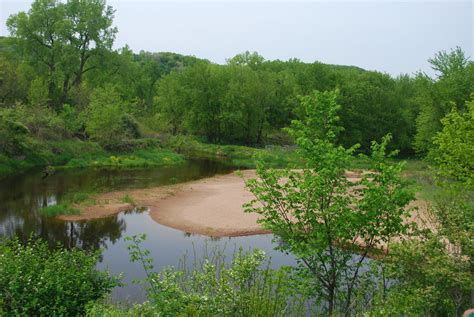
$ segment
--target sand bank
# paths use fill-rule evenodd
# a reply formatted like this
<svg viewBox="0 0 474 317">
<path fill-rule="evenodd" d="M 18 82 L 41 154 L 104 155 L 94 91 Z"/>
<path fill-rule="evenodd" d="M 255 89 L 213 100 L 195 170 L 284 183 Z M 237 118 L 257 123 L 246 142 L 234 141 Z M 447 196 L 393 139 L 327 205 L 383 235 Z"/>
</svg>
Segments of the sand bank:
<svg viewBox="0 0 474 317">
<path fill-rule="evenodd" d="M 231 173 L 175 185 L 133 190 L 118 191 L 102 194 L 95 197 L 97 204 L 90 206 L 78 206 L 81 210 L 81 215 L 60 216 L 60 219 L 72 221 L 83 220 L 106 217 L 131 208 L 135 205 L 149 208 L 151 218 L 161 224 L 190 233 L 201 234 L 214 237 L 248 235 L 269 233 L 256 223 L 260 215 L 245 213 L 241 206 L 255 197 L 245 189 L 244 179 L 234 173 Z M 426 221 L 423 216 L 427 207 L 426 202 L 419 199 L 411 203 L 411 207 L 417 207 L 410 218 L 418 223 Z M 349 171 L 346 175 L 351 181 L 359 180 L 360 174 Z M 242 172 L 245 179 L 255 177 L 255 170 L 247 170 Z M 133 203 L 123 203 L 126 196 L 132 199 Z"/>
<path fill-rule="evenodd" d="M 149 208 L 151 217 L 158 223 L 190 233 L 199 234 L 216 237 L 247 235 L 269 233 L 257 224 L 258 215 L 243 212 L 242 205 L 252 199 L 253 195 L 245 189 L 244 179 L 234 173 L 231 173 L 175 185 L 133 190 L 116 191 L 95 196 L 96 204 L 89 206 L 76 206 L 81 210 L 81 214 L 60 216 L 59 219 L 70 221 L 77 221 L 101 218 L 113 215 L 136 206 Z M 255 177 L 255 170 L 242 171 L 244 178 Z M 133 204 L 123 202 L 126 195 L 133 200 Z"/>
</svg>

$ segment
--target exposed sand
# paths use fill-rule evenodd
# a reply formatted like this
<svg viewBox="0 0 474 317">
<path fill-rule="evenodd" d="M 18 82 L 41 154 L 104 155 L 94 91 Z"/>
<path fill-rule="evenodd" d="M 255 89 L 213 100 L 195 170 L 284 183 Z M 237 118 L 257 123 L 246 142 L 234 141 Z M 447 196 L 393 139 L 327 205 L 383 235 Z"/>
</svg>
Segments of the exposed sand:
<svg viewBox="0 0 474 317">
<path fill-rule="evenodd" d="M 255 197 L 245 189 L 244 180 L 234 173 L 221 175 L 176 185 L 133 190 L 119 191 L 102 194 L 95 197 L 97 204 L 90 206 L 78 206 L 81 210 L 81 215 L 60 216 L 59 219 L 74 221 L 106 217 L 131 208 L 131 204 L 123 203 L 123 197 L 127 196 L 132 198 L 136 206 L 149 208 L 152 219 L 161 224 L 187 232 L 215 237 L 247 235 L 269 233 L 256 223 L 259 216 L 255 214 L 250 214 L 243 211 L 242 205 Z M 412 203 L 410 207 L 417 207 L 410 218 L 422 226 L 424 222 L 430 222 L 424 216 L 427 206 L 425 201 L 418 199 Z M 345 173 L 349 180 L 354 181 L 359 179 L 361 173 L 351 172 Z M 255 170 L 247 170 L 242 172 L 245 179 L 255 177 Z"/>
<path fill-rule="evenodd" d="M 257 224 L 258 215 L 243 212 L 242 205 L 252 200 L 254 196 L 245 189 L 244 179 L 232 173 L 183 184 L 174 193 L 151 206 L 150 215 L 158 223 L 188 232 L 212 236 L 235 236 L 268 233 Z M 243 171 L 244 177 L 247 178 L 255 176 L 255 171 Z"/>
<path fill-rule="evenodd" d="M 150 216 L 158 223 L 190 233 L 201 234 L 215 237 L 248 235 L 269 233 L 257 224 L 258 215 L 243 212 L 242 205 L 252 199 L 253 195 L 245 189 L 244 179 L 234 173 L 225 175 L 221 175 L 176 185 L 133 190 L 119 191 L 102 194 L 95 197 L 97 204 L 90 206 L 77 206 L 81 211 L 81 215 L 68 215 L 60 216 L 59 219 L 70 221 L 74 221 L 101 218 L 115 214 L 131 208 L 131 204 L 123 203 L 122 199 L 127 195 L 132 198 L 136 206 L 150 208 Z M 247 170 L 242 172 L 245 178 L 255 177 L 255 170 Z"/>
</svg>

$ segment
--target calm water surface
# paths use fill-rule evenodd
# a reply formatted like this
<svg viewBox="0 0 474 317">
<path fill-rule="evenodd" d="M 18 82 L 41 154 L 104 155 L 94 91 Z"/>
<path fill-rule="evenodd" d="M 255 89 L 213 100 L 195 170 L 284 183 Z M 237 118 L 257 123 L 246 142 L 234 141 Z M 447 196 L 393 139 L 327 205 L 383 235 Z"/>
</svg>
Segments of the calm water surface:
<svg viewBox="0 0 474 317">
<path fill-rule="evenodd" d="M 108 268 L 112 274 L 124 273 L 124 282 L 128 285 L 116 289 L 113 294 L 113 299 L 134 302 L 142 301 L 145 297 L 143 286 L 131 283 L 133 279 L 144 278 L 144 272 L 139 264 L 130 262 L 125 237 L 143 233 L 147 234 L 147 240 L 142 246 L 150 250 L 157 270 L 167 266 L 179 266 L 184 256 L 188 259 L 187 263 L 192 263 L 195 257 L 199 258 L 217 248 L 223 251 L 229 260 L 236 249 L 241 247 L 245 250 L 256 248 L 264 250 L 272 259 L 273 267 L 294 263 L 291 258 L 273 250 L 272 235 L 267 235 L 214 239 L 198 235 L 193 235 L 161 225 L 151 219 L 146 209 L 137 209 L 102 219 L 77 222 L 66 222 L 38 215 L 38 208 L 60 202 L 66 194 L 73 192 L 95 192 L 134 188 L 142 188 L 177 183 L 230 172 L 233 168 L 218 162 L 206 161 L 189 161 L 183 165 L 139 170 L 116 170 L 112 171 L 88 169 L 68 170 L 59 171 L 43 179 L 40 171 L 0 180 L 0 236 L 18 236 L 25 240 L 33 234 L 47 240 L 51 245 L 60 244 L 66 247 L 75 246 L 88 249 L 103 249 L 99 269 Z"/>
</svg>

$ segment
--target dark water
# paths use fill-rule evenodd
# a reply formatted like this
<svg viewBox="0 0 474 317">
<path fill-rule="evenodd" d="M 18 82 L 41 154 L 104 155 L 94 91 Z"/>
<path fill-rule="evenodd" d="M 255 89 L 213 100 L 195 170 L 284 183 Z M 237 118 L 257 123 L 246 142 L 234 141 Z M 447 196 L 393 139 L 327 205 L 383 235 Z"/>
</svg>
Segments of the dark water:
<svg viewBox="0 0 474 317">
<path fill-rule="evenodd" d="M 108 268 L 112 274 L 124 273 L 127 286 L 114 290 L 113 298 L 117 300 L 126 300 L 132 302 L 142 301 L 144 297 L 143 287 L 130 283 L 134 279 L 144 278 L 144 272 L 138 264 L 130 262 L 125 237 L 142 233 L 148 234 L 143 246 L 151 251 L 157 270 L 169 265 L 178 266 L 186 253 L 188 258 L 202 257 L 205 253 L 218 248 L 230 259 L 235 250 L 241 247 L 246 250 L 257 248 L 264 250 L 271 258 L 274 266 L 294 263 L 292 259 L 273 250 L 272 237 L 268 235 L 214 239 L 198 235 L 192 235 L 160 225 L 150 218 L 147 210 L 134 210 L 102 219 L 77 222 L 67 222 L 45 217 L 38 214 L 38 208 L 59 202 L 70 192 L 96 192 L 132 188 L 142 188 L 170 184 L 197 179 L 231 171 L 231 167 L 217 162 L 207 161 L 190 161 L 184 164 L 177 166 L 138 170 L 117 170 L 113 171 L 86 169 L 58 171 L 44 180 L 40 171 L 0 180 L 0 236 L 18 236 L 25 240 L 31 235 L 39 236 L 48 241 L 51 245 L 60 244 L 66 247 L 74 246 L 93 250 L 102 249 L 100 268 Z"/>
</svg>

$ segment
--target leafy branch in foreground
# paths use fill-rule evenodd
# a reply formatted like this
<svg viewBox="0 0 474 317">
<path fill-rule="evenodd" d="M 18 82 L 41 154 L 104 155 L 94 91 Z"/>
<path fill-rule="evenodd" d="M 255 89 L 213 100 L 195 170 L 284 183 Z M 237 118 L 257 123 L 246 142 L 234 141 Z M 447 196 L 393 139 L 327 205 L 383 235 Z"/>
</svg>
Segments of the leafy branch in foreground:
<svg viewBox="0 0 474 317">
<path fill-rule="evenodd" d="M 406 206 L 415 196 L 408 190 L 400 176 L 404 163 L 392 165 L 386 162 L 386 147 L 391 138 L 388 134 L 380 143 L 372 142 L 371 168 L 358 179 L 347 177 L 345 170 L 357 145 L 348 149 L 336 144 L 337 135 L 343 129 L 337 125 L 338 117 L 337 91 L 323 92 L 316 92 L 301 98 L 300 120 L 294 120 L 288 131 L 295 139 L 304 157 L 308 162 L 305 168 L 301 170 L 281 169 L 283 170 L 267 169 L 261 164 L 257 169 L 257 179 L 247 180 L 247 186 L 257 198 L 245 206 L 246 211 L 259 213 L 262 217 L 260 222 L 266 229 L 270 229 L 280 242 L 278 248 L 283 251 L 294 254 L 298 261 L 297 274 L 301 279 L 302 290 L 313 297 L 322 311 L 328 314 L 339 314 L 348 315 L 353 313 L 355 305 L 353 296 L 365 272 L 362 268 L 367 262 L 369 253 L 376 254 L 387 245 L 392 238 L 404 234 L 410 226 L 403 220 L 409 213 Z"/>
<path fill-rule="evenodd" d="M 474 152 L 474 100 L 467 103 L 467 111 L 463 112 L 453 109 L 442 121 L 443 128 L 434 139 L 434 148 L 430 153 L 435 169 L 440 192 L 435 198 L 432 206 L 426 212 L 433 220 L 430 229 L 417 231 L 416 238 L 394 245 L 386 261 L 387 275 L 398 282 L 389 291 L 386 300 L 382 301 L 374 315 L 403 314 L 434 316 L 458 316 L 474 304 L 473 292 L 474 288 L 474 206 L 472 193 L 474 182 L 474 167 L 472 159 Z"/>
<path fill-rule="evenodd" d="M 0 241 L 0 315 L 15 316 L 79 316 L 84 314 L 88 303 L 102 299 L 111 292 L 113 288 L 119 284 L 119 277 L 111 277 L 108 272 L 97 271 L 96 264 L 99 252 L 91 253 L 77 249 L 66 250 L 59 248 L 50 249 L 46 241 L 31 239 L 24 244 L 16 238 L 13 239 Z"/>
<path fill-rule="evenodd" d="M 129 247 L 132 261 L 141 263 L 147 275 L 146 281 L 150 284 L 148 291 L 148 298 L 153 312 L 167 316 L 182 315 L 203 316 L 282 316 L 300 314 L 303 308 L 303 298 L 292 297 L 290 290 L 289 270 L 285 268 L 274 270 L 270 269 L 270 263 L 266 261 L 264 252 L 259 250 L 244 253 L 241 248 L 234 256 L 231 263 L 226 264 L 222 254 L 218 252 L 213 258 L 204 257 L 202 264 L 194 263 L 194 267 L 190 268 L 185 266 L 181 270 L 170 267 L 166 268 L 160 272 L 154 272 L 152 261 L 149 251 L 142 249 L 141 244 L 146 237 L 142 235 L 126 238 L 133 243 Z"/>
</svg>

